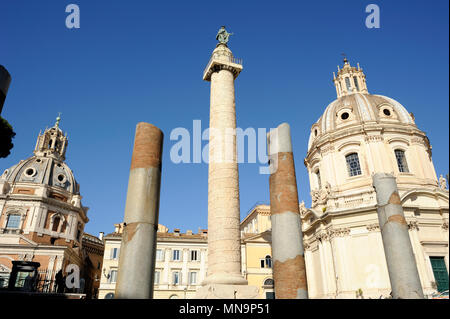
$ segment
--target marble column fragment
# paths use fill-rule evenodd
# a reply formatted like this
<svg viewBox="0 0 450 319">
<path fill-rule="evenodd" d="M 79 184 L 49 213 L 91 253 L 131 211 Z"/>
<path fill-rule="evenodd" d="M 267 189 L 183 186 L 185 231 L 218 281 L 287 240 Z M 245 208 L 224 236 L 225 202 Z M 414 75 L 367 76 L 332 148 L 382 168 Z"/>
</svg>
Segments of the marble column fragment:
<svg viewBox="0 0 450 319">
<path fill-rule="evenodd" d="M 408 231 L 408 227 L 405 219 L 397 186 L 395 177 L 390 174 L 382 173 L 376 173 L 373 177 L 373 185 L 376 191 L 377 203 L 377 210 L 382 239 L 384 248 L 393 297 L 395 299 L 420 299 L 424 298 L 423 291 Z"/>
<path fill-rule="evenodd" d="M 163 139 L 163 134 L 160 129 L 148 123 L 142 122 L 137 124 L 128 187 L 124 221 L 124 228 L 120 252 L 118 274 L 116 289 L 116 298 L 133 299 L 153 299 L 153 292 L 156 244 L 156 237 L 158 225 L 159 203 L 161 175 L 161 166 Z"/>
<path fill-rule="evenodd" d="M 275 129 L 270 131 L 267 136 L 270 171 L 271 174 L 269 179 L 270 189 L 270 203 L 271 213 L 272 235 L 273 275 L 274 279 L 275 299 L 308 299 L 306 271 L 304 256 L 303 241 L 294 161 L 291 141 L 290 128 L 287 123 L 283 123 Z"/>
</svg>

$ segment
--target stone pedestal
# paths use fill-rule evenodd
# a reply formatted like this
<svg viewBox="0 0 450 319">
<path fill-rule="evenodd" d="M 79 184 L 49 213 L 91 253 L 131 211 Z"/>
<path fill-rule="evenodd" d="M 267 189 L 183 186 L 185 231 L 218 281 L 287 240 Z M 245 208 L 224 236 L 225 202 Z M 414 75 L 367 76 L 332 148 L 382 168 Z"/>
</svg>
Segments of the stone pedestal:
<svg viewBox="0 0 450 319">
<path fill-rule="evenodd" d="M 199 288 L 196 293 L 196 298 L 201 299 L 255 299 L 259 298 L 259 291 L 258 287 L 245 285 L 235 285 L 213 284 L 209 284 Z"/>
</svg>

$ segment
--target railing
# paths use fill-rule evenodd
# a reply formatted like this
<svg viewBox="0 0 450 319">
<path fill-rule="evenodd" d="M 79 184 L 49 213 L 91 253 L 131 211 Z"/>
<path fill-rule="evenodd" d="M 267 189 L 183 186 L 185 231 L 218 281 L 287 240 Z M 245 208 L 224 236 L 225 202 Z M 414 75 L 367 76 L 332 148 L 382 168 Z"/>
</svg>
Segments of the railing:
<svg viewBox="0 0 450 319">
<path fill-rule="evenodd" d="M 72 289 L 68 289 L 65 284 L 65 280 L 64 279 L 60 281 L 48 279 L 50 276 L 51 271 L 46 269 L 42 269 L 38 271 L 38 276 L 34 279 L 30 277 L 22 278 L 18 277 L 14 285 L 14 290 L 17 291 L 29 292 L 48 293 L 80 293 L 79 289 L 74 288 Z M 8 290 L 10 274 L 7 276 L 4 275 L 0 277 L 0 290 Z"/>
<path fill-rule="evenodd" d="M 222 54 L 220 54 L 216 52 L 211 57 L 207 65 L 204 70 L 203 74 L 205 74 L 209 68 L 211 64 L 214 59 L 228 62 L 241 65 L 243 64 L 243 60 L 240 58 L 235 58 L 235 57 Z"/>
</svg>

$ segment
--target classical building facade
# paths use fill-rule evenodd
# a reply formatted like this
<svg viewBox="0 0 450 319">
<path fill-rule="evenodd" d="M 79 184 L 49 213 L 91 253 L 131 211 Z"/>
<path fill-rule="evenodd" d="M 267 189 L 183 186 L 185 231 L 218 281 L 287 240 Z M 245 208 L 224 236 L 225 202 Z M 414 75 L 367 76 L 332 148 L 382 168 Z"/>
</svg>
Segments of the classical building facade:
<svg viewBox="0 0 450 319">
<path fill-rule="evenodd" d="M 391 291 L 376 209 L 376 198 L 371 176 L 379 171 L 393 174 L 396 178 L 424 293 L 429 294 L 437 290 L 448 289 L 448 228 L 449 194 L 442 180 L 438 181 L 432 159 L 432 149 L 426 134 L 416 126 L 413 114 L 408 112 L 400 103 L 386 96 L 369 94 L 365 75 L 359 65 L 353 68 L 345 58 L 343 67 L 333 78 L 338 98 L 329 104 L 317 122 L 312 125 L 306 157 L 304 162 L 309 174 L 312 203 L 311 209 L 301 208 L 303 227 L 309 294 L 311 298 L 354 298 L 356 290 L 361 289 L 364 295 L 371 297 L 387 296 Z"/>
<path fill-rule="evenodd" d="M 274 299 L 274 286 L 272 266 L 271 232 L 270 205 L 260 204 L 252 208 L 247 216 L 243 220 L 240 225 L 241 235 L 242 272 L 250 285 L 259 287 L 259 295 L 261 299 Z"/>
<path fill-rule="evenodd" d="M 34 155 L 5 170 L 0 177 L 0 276 L 5 278 L 11 270 L 12 261 L 21 260 L 39 262 L 40 281 L 46 286 L 41 289 L 47 292 L 54 291 L 54 282 L 56 273 L 70 264 L 74 264 L 78 266 L 85 281 L 85 286 L 93 289 L 86 294 L 94 295 L 95 283 L 95 271 L 89 268 L 101 268 L 94 256 L 103 256 L 102 242 L 95 242 L 87 235 L 83 236 L 85 224 L 89 221 L 87 216 L 88 208 L 82 205 L 79 185 L 76 181 L 72 171 L 64 161 L 68 143 L 67 137 L 59 127 L 59 116 L 55 125 L 39 134 L 34 151 Z M 91 267 L 85 267 L 88 262 L 95 264 Z M 91 247 L 86 251 L 83 246 Z"/>
<path fill-rule="evenodd" d="M 165 226 L 159 224 L 157 236 L 157 248 L 155 270 L 154 299 L 163 299 L 177 298 L 184 299 L 194 298 L 197 291 L 206 275 L 207 267 L 207 230 L 199 229 L 197 235 L 188 230 L 185 234 L 180 232 L 179 228 L 170 233 Z M 266 205 L 254 208 L 241 224 L 241 272 L 251 285 L 259 287 L 260 298 L 273 298 L 273 285 L 270 237 L 270 207 Z M 113 298 L 117 276 L 118 262 L 122 233 L 123 224 L 116 224 L 114 232 L 104 237 L 105 248 L 104 253 L 102 275 L 98 299 Z M 249 228 L 248 224 L 260 226 L 261 231 L 255 228 Z"/>
<path fill-rule="evenodd" d="M 207 231 L 199 229 L 197 235 L 191 231 L 182 234 L 177 228 L 171 234 L 164 225 L 159 225 L 157 235 L 157 246 L 155 270 L 154 299 L 180 299 L 193 298 L 198 287 L 206 275 L 207 249 Z M 99 299 L 112 298 L 114 297 L 117 276 L 119 252 L 121 243 L 123 224 L 116 224 L 114 232 L 104 237 L 105 247 L 102 276 L 100 286 Z"/>
</svg>

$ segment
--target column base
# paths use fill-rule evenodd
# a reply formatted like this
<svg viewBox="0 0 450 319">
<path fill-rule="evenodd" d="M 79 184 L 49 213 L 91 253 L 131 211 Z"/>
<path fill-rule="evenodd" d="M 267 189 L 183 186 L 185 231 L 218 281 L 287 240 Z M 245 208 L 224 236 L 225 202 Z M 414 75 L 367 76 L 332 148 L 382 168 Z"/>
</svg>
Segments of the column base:
<svg viewBox="0 0 450 319">
<path fill-rule="evenodd" d="M 203 286 L 198 289 L 194 298 L 197 299 L 260 299 L 259 288 L 255 286 L 241 285 L 210 284 L 206 284 L 208 285 Z"/>
</svg>

